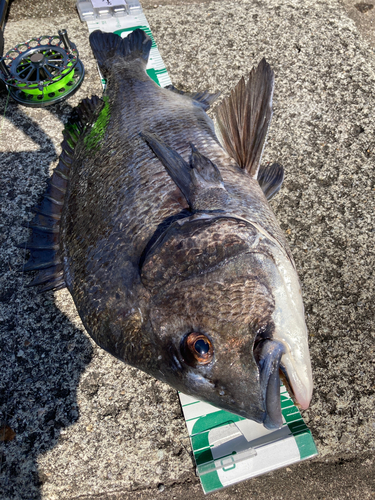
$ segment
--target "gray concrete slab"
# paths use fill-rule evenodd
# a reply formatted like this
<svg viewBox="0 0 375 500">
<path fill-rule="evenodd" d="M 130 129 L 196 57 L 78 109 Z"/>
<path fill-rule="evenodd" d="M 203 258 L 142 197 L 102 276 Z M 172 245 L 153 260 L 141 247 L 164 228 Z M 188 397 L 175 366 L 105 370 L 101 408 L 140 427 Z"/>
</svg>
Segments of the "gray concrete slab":
<svg viewBox="0 0 375 500">
<path fill-rule="evenodd" d="M 264 56 L 276 72 L 274 117 L 263 161 L 280 161 L 287 174 L 281 194 L 271 203 L 289 239 L 303 286 L 315 382 L 314 399 L 304 416 L 313 433 L 320 453 L 318 459 L 285 469 L 215 494 L 211 498 L 312 499 L 372 498 L 375 494 L 373 457 L 375 441 L 374 388 L 374 188 L 374 103 L 375 62 L 373 49 L 338 1 L 282 0 L 190 3 L 164 1 L 147 3 L 146 14 L 174 84 L 189 90 L 219 90 L 225 93 Z M 1 445 L 0 499 L 79 499 L 203 498 L 190 454 L 190 448 L 176 393 L 166 386 L 117 361 L 95 346 L 86 334 L 67 291 L 39 295 L 23 286 L 31 279 L 20 272 L 26 253 L 15 245 L 27 239 L 27 221 L 59 154 L 62 128 L 70 109 L 85 97 L 101 90 L 88 42 L 86 27 L 80 23 L 71 0 L 63 2 L 38 0 L 32 3 L 14 0 L 5 32 L 6 49 L 35 35 L 52 34 L 65 27 L 78 47 L 87 72 L 82 88 L 70 100 L 45 110 L 20 107 L 0 95 L 0 109 L 4 115 L 0 125 L 1 212 L 0 337 L 0 426 L 7 431 Z"/>
<path fill-rule="evenodd" d="M 375 4 L 373 1 L 369 2 L 365 2 L 356 0 L 340 0 L 345 9 L 348 15 L 355 23 L 362 36 L 366 38 L 373 47 L 375 47 L 375 34 L 374 30 L 375 22 Z"/>
</svg>

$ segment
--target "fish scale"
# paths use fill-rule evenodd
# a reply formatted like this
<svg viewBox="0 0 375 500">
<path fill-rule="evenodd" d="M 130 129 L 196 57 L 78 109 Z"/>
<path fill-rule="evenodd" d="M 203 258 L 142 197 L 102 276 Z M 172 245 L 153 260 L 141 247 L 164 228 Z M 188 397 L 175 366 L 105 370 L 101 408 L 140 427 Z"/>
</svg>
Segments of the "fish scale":
<svg viewBox="0 0 375 500">
<path fill-rule="evenodd" d="M 123 39 L 114 34 L 95 32 L 90 35 L 91 47 L 108 85 L 101 101 L 96 97 L 83 101 L 67 124 L 59 164 L 34 217 L 34 232 L 29 243 L 31 254 L 27 269 L 42 269 L 32 284 L 48 289 L 68 287 L 87 332 L 99 345 L 124 362 L 141 369 L 184 393 L 263 424 L 269 429 L 282 427 L 278 369 L 285 373 L 295 397 L 302 407 L 307 407 L 312 393 L 311 371 L 300 286 L 289 248 L 264 193 L 270 198 L 281 186 L 284 172 L 279 165 L 259 166 L 272 111 L 273 72 L 264 60 L 251 72 L 247 83 L 243 80 L 218 107 L 217 114 L 222 144 L 217 137 L 214 126 L 206 111 L 217 96 L 205 92 L 185 93 L 174 88 L 161 89 L 145 73 L 152 40 L 139 28 Z"/>
</svg>

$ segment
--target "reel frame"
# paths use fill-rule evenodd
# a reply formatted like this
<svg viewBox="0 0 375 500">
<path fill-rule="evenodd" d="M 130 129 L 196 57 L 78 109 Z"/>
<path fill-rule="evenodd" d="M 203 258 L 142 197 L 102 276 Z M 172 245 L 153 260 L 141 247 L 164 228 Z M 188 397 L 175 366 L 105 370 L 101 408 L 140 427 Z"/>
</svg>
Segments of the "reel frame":
<svg viewBox="0 0 375 500">
<path fill-rule="evenodd" d="M 71 95 L 78 89 L 84 78 L 84 67 L 80 60 L 77 48 L 69 39 L 65 29 L 58 32 L 58 35 L 36 37 L 17 45 L 6 53 L 0 60 L 0 77 L 8 87 L 11 97 L 20 104 L 32 107 L 44 107 L 61 101 Z"/>
</svg>

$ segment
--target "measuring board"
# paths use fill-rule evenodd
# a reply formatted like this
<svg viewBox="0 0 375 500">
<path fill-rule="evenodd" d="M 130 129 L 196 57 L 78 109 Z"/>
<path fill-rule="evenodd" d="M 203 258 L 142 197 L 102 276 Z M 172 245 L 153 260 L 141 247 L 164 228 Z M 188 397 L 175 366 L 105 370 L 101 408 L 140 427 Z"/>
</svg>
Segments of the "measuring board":
<svg viewBox="0 0 375 500">
<path fill-rule="evenodd" d="M 204 492 L 208 493 L 224 487 L 309 458 L 317 455 L 317 450 L 310 431 L 304 422 L 299 411 L 290 397 L 285 387 L 281 385 L 280 389 L 281 405 L 283 420 L 283 427 L 278 430 L 268 431 L 263 425 L 215 407 L 207 403 L 201 402 L 189 396 L 180 393 L 180 399 L 190 438 L 197 467 L 197 474 L 200 478 Z"/>
<path fill-rule="evenodd" d="M 293 402 L 283 384 L 280 391 L 283 426 L 280 430 L 268 431 L 263 425 L 223 410 L 181 393 L 179 395 L 197 467 L 196 472 L 200 479 L 204 493 L 208 493 L 258 475 L 316 456 L 317 450 L 310 431 L 304 422 L 298 409 Z M 112 32 L 124 37 L 137 28 L 143 29 L 152 39 L 152 47 L 146 71 L 155 82 L 162 87 L 170 85 L 171 81 L 152 35 L 149 25 L 138 0 L 77 0 L 77 7 L 81 20 L 86 22 L 90 33 L 98 29 L 107 32 Z M 106 81 L 102 79 L 103 87 Z"/>
<path fill-rule="evenodd" d="M 119 35 L 123 38 L 139 27 L 149 35 L 152 40 L 152 45 L 146 70 L 148 74 L 160 87 L 165 87 L 172 84 L 163 61 L 152 35 L 149 25 L 138 0 L 78 0 L 76 5 L 81 20 L 87 22 L 89 33 L 98 30 L 105 32 L 111 32 Z M 105 81 L 102 77 L 102 84 L 105 85 Z"/>
</svg>

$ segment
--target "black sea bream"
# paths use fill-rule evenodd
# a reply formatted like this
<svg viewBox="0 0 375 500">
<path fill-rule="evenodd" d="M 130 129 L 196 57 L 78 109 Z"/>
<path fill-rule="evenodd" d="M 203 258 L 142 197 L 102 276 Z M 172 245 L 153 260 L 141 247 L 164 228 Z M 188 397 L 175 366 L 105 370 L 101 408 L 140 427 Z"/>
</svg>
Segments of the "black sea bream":
<svg viewBox="0 0 375 500">
<path fill-rule="evenodd" d="M 136 30 L 126 38 L 98 31 L 90 35 L 91 48 L 108 83 L 103 98 L 84 99 L 66 126 L 61 158 L 31 224 L 33 233 L 28 245 L 32 254 L 25 268 L 41 270 L 32 284 L 43 285 L 42 290 L 68 288 L 87 331 L 100 346 L 118 358 L 169 384 L 177 390 L 263 424 L 270 429 L 282 426 L 279 389 L 281 372 L 299 407 L 308 408 L 312 393 L 312 378 L 301 290 L 290 250 L 267 200 L 277 192 L 283 180 L 283 170 L 278 164 L 260 168 L 260 160 L 272 113 L 273 72 L 264 60 L 250 73 L 248 82 L 242 79 L 229 97 L 219 105 L 217 112 L 220 143 L 206 111 L 217 96 L 203 92 L 195 94 L 181 92 L 174 88 L 160 88 L 145 72 L 152 40 L 142 31 Z"/>
</svg>

